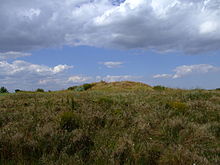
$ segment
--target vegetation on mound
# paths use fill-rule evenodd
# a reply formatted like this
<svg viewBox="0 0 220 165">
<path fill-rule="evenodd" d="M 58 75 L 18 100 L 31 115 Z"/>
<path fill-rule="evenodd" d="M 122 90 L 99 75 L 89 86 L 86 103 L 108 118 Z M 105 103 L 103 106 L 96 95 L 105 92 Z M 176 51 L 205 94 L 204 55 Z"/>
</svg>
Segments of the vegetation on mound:
<svg viewBox="0 0 220 165">
<path fill-rule="evenodd" d="M 5 87 L 1 87 L 0 90 L 0 94 L 5 93 L 10 93 L 8 91 Z"/>
<path fill-rule="evenodd" d="M 172 165 L 186 165 L 199 164 L 216 165 L 220 164 L 220 110 L 220 92 L 216 90 L 210 91 L 203 90 L 155 89 L 147 85 L 130 82 L 110 83 L 101 82 L 82 92 L 71 90 L 56 92 L 34 92 L 30 93 L 19 92 L 12 95 L 7 95 L 0 97 L 0 164 L 78 164 L 136 164 L 163 165 L 167 164 Z"/>
</svg>

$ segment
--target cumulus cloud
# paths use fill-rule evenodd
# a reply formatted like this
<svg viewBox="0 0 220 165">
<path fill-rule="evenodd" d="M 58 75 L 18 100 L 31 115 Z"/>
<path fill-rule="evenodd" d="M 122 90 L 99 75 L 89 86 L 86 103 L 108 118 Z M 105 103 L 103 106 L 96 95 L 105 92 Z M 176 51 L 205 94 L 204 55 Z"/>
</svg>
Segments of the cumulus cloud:
<svg viewBox="0 0 220 165">
<path fill-rule="evenodd" d="M 139 76 L 125 75 L 118 75 L 120 76 L 116 75 L 118 76 L 106 75 L 108 76 L 97 76 L 96 79 L 98 81 L 103 80 L 109 82 L 121 81 L 132 80 L 130 81 L 140 79 L 140 77 Z"/>
<path fill-rule="evenodd" d="M 2 53 L 0 51 L 0 60 L 13 59 L 19 58 L 20 57 L 31 56 L 31 53 L 26 53 L 20 52 L 11 51 Z"/>
<path fill-rule="evenodd" d="M 173 76 L 170 74 L 156 74 L 158 75 L 154 75 L 153 78 L 169 78 Z"/>
<path fill-rule="evenodd" d="M 68 80 L 69 84 L 70 82 L 75 83 L 79 83 L 88 82 L 86 81 L 93 79 L 91 77 L 83 76 L 75 75 L 77 76 L 72 76 L 68 78 Z"/>
<path fill-rule="evenodd" d="M 26 51 L 32 49 L 68 45 L 84 45 L 100 47 L 111 47 L 123 49 L 151 49 L 163 52 L 176 51 L 181 51 L 189 53 L 197 53 L 205 51 L 210 51 L 219 50 L 220 46 L 220 2 L 217 0 L 128 0 L 94 0 L 90 1 L 86 0 L 66 0 L 62 1 L 58 0 L 31 0 L 33 1 L 25 0 L 16 1 L 12 0 L 2 0 L 0 8 L 0 52 L 11 51 Z"/>
<path fill-rule="evenodd" d="M 175 79 L 184 77 L 189 75 L 198 74 L 203 74 L 213 72 L 220 71 L 220 67 L 212 66 L 214 65 L 204 64 L 198 64 L 196 65 L 184 65 L 176 67 L 173 71 L 174 71 L 174 74 L 158 74 L 153 76 L 153 78 L 171 78 Z"/>
<path fill-rule="evenodd" d="M 66 74 L 65 76 L 64 72 L 69 69 L 74 67 L 73 66 L 63 65 L 58 65 L 54 67 L 50 67 L 43 65 L 39 65 L 30 63 L 25 61 L 17 60 L 10 63 L 6 61 L 0 61 L 0 85 L 6 86 L 12 89 L 17 88 L 26 89 L 30 89 L 28 90 L 41 86 L 49 88 L 51 84 L 51 88 L 60 88 L 63 84 L 61 83 L 65 83 L 62 81 L 65 80 Z"/>
<path fill-rule="evenodd" d="M 123 62 L 117 62 L 110 61 L 101 63 L 102 64 L 108 68 L 117 68 L 122 66 Z"/>
<path fill-rule="evenodd" d="M 63 71 L 73 67 L 74 66 L 63 65 L 59 65 L 52 68 L 48 67 L 48 66 L 32 64 L 24 61 L 18 60 L 17 60 L 10 63 L 9 63 L 6 61 L 0 61 L 0 76 L 24 76 L 31 75 L 48 76 L 56 74 L 63 72 Z"/>
</svg>

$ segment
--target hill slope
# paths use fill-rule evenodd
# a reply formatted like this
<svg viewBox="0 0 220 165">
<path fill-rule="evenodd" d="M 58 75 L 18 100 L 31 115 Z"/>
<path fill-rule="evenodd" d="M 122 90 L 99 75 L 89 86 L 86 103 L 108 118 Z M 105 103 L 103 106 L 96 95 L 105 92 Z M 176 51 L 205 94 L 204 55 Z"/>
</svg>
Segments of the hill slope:
<svg viewBox="0 0 220 165">
<path fill-rule="evenodd" d="M 146 84 L 138 82 L 124 81 L 120 81 L 122 82 L 109 82 L 111 83 L 103 82 L 93 83 L 94 87 L 93 85 L 92 90 L 96 90 L 113 91 L 117 91 L 134 90 L 152 90 L 152 87 Z"/>
<path fill-rule="evenodd" d="M 153 88 L 145 84 L 130 82 L 124 82 L 106 83 L 97 83 L 86 91 L 78 92 L 69 90 L 69 91 L 37 93 L 19 93 L 0 97 L 0 164 L 107 164 L 141 164 L 160 165 L 167 164 L 174 165 L 211 164 L 215 165 L 220 164 L 220 99 L 220 91 L 190 90 L 172 90 L 164 88 Z"/>
</svg>

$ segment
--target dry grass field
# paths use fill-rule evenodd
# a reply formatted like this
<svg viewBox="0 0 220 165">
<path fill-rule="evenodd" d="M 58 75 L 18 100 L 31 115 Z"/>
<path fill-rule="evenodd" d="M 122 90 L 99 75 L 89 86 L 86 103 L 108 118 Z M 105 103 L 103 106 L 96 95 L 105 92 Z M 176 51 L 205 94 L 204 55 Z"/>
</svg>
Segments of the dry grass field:
<svg viewBox="0 0 220 165">
<path fill-rule="evenodd" d="M 3 95 L 0 96 L 0 164 L 9 165 L 25 164 L 30 165 L 34 164 L 57 165 L 87 164 L 102 165 L 114 164 L 119 165 L 125 164 L 156 165 L 220 165 L 220 91 L 216 90 L 204 90 L 200 89 L 190 90 L 172 89 L 159 86 L 153 87 L 141 83 L 129 82 L 116 82 L 112 83 L 100 82 L 78 87 L 73 87 L 68 90 L 52 92 L 21 92 Z"/>
</svg>

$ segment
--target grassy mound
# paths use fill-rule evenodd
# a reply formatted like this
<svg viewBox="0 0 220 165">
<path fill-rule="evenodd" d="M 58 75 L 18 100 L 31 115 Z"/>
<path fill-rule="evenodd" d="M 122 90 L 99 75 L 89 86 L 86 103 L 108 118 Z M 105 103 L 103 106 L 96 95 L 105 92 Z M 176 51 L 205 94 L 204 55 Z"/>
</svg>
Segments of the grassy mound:
<svg viewBox="0 0 220 165">
<path fill-rule="evenodd" d="M 102 82 L 98 82 L 89 84 L 85 84 L 81 86 L 77 86 L 71 87 L 68 89 L 77 91 L 79 89 L 83 89 L 85 85 L 90 87 L 85 89 L 86 90 L 91 90 L 112 92 L 115 91 L 126 91 L 143 90 L 150 90 L 154 89 L 150 86 L 146 84 L 138 82 L 125 81 L 115 82 L 108 82 L 100 81 Z M 83 91 L 85 90 L 80 90 Z"/>
<path fill-rule="evenodd" d="M 151 87 L 142 83 L 130 82 L 119 82 L 109 83 L 102 82 L 98 83 L 94 83 L 92 87 L 84 91 L 77 91 L 71 90 L 56 92 L 40 92 L 8 94 L 0 97 L 0 164 L 91 164 L 136 164 L 163 165 L 167 164 L 172 165 L 186 165 L 199 164 L 216 165 L 220 164 L 220 92 L 216 90 L 211 91 L 201 90 L 160 89 Z"/>
</svg>

